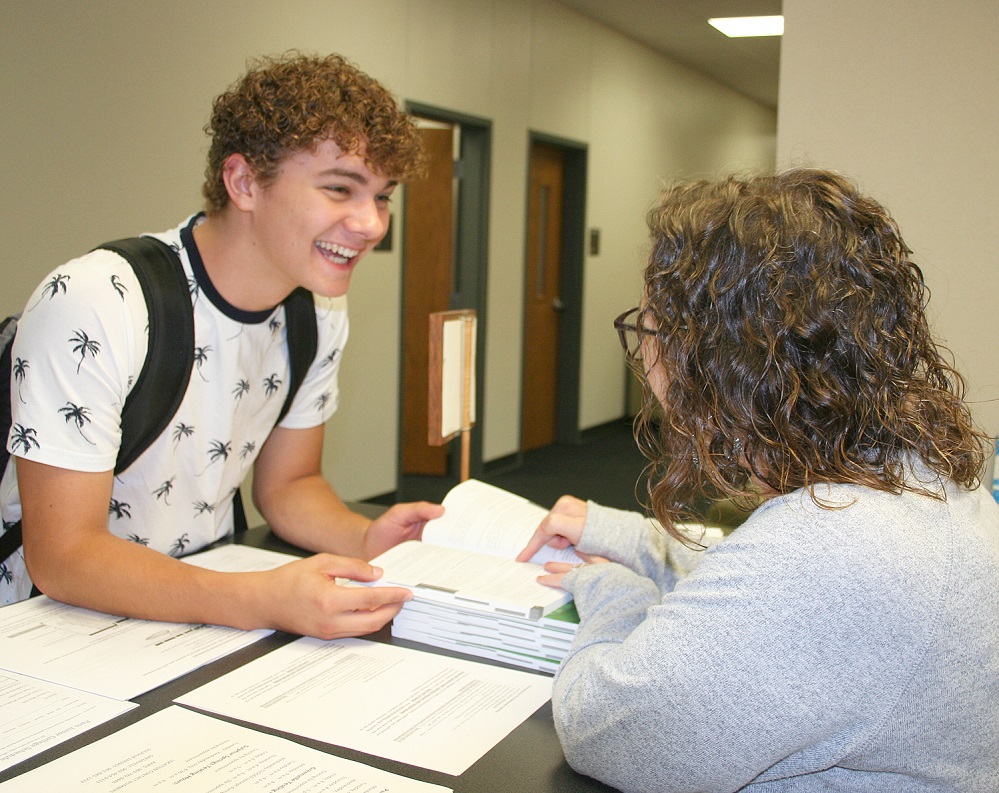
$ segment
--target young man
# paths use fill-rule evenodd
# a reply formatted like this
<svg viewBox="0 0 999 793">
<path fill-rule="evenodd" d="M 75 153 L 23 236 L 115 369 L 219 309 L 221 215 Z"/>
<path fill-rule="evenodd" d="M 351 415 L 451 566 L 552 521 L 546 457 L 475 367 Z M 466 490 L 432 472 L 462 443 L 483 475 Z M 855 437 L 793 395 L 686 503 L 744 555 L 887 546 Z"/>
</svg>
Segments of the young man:
<svg viewBox="0 0 999 793">
<path fill-rule="evenodd" d="M 0 575 L 0 604 L 28 597 L 32 583 L 54 599 L 106 612 L 148 619 L 221 624 L 248 629 L 268 627 L 324 638 L 364 634 L 383 626 L 410 596 L 403 588 L 341 588 L 335 577 L 370 581 L 380 574 L 365 561 L 403 540 L 419 538 L 425 522 L 443 512 L 439 504 L 399 504 L 373 522 L 349 510 L 321 475 L 322 427 L 337 405 L 337 369 L 348 331 L 345 297 L 354 268 L 387 231 L 389 201 L 398 182 L 417 174 L 424 156 L 414 126 L 385 88 L 337 56 L 317 58 L 295 54 L 261 61 L 215 103 L 208 131 L 212 138 L 204 189 L 207 209 L 158 237 L 178 251 L 187 273 L 195 314 L 195 365 L 186 394 L 167 431 L 123 474 L 112 474 L 121 436 L 121 407 L 145 360 L 148 316 L 139 283 L 127 261 L 108 251 L 92 252 L 55 270 L 27 302 L 15 342 L 14 359 L 24 362 L 12 381 L 13 425 L 7 446 L 13 455 L 0 485 L 4 527 L 22 519 L 24 544 Z M 171 557 L 199 549 L 233 531 L 232 495 L 252 465 L 254 502 L 277 535 L 317 555 L 262 573 L 221 573 L 200 569 Z M 282 300 L 300 285 L 314 293 L 319 341 L 316 357 L 286 416 L 275 426 L 289 386 Z"/>
</svg>

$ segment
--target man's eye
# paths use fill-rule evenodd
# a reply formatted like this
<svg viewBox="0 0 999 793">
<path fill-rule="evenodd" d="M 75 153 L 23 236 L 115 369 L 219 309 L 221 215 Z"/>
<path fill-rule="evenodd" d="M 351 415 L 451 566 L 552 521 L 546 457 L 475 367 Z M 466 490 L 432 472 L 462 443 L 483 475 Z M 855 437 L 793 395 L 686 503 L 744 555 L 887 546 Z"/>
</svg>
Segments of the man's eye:
<svg viewBox="0 0 999 793">
<path fill-rule="evenodd" d="M 332 185 L 325 188 L 330 192 L 337 195 L 344 196 L 348 196 L 350 193 L 349 189 L 345 186 L 341 185 Z"/>
<path fill-rule="evenodd" d="M 392 196 L 388 194 L 376 196 L 376 201 L 381 205 L 388 206 L 391 202 Z"/>
</svg>

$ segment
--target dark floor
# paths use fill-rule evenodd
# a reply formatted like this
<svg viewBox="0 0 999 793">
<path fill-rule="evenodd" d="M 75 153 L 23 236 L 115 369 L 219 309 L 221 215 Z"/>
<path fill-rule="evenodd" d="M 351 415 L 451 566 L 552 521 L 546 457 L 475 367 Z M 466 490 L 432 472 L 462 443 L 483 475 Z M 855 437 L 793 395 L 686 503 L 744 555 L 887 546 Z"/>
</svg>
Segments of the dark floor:
<svg viewBox="0 0 999 793">
<path fill-rule="evenodd" d="M 517 494 L 548 508 L 564 493 L 622 509 L 641 509 L 636 496 L 636 487 L 646 463 L 633 440 L 631 419 L 609 423 L 583 432 L 581 443 L 574 445 L 556 444 L 524 453 L 521 461 L 507 460 L 487 467 L 479 479 Z M 457 478 L 444 477 L 410 476 L 401 481 L 399 492 L 370 500 L 375 503 L 384 504 L 419 499 L 440 501 L 450 488 L 457 483 Z"/>
</svg>

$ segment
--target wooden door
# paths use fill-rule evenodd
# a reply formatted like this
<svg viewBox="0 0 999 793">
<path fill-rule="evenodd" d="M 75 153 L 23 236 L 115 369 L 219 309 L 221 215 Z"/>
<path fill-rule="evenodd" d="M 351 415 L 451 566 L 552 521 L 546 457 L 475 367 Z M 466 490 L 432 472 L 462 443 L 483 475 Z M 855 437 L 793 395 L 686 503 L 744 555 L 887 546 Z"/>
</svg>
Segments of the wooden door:
<svg viewBox="0 0 999 793">
<path fill-rule="evenodd" d="M 528 227 L 525 285 L 525 320 L 521 447 L 525 451 L 554 443 L 555 438 L 557 395 L 557 371 L 561 305 L 560 286 L 564 152 L 559 147 L 534 141 L 531 146 L 529 170 Z"/>
<path fill-rule="evenodd" d="M 427 178 L 407 184 L 406 190 L 405 267 L 403 282 L 403 356 L 401 422 L 401 468 L 403 474 L 442 475 L 447 473 L 447 446 L 430 446 L 428 442 L 428 413 L 429 313 L 449 309 L 452 280 L 453 245 L 453 129 L 449 126 L 420 128 L 430 160 Z"/>
</svg>

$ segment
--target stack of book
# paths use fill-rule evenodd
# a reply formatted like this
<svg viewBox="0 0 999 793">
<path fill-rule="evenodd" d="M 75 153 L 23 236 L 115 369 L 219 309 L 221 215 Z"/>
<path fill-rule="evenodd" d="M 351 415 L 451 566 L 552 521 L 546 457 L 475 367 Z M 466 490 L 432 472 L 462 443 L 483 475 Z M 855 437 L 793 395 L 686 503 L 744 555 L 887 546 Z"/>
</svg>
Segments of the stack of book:
<svg viewBox="0 0 999 793">
<path fill-rule="evenodd" d="M 383 569 L 383 576 L 371 586 L 403 586 L 414 592 L 414 599 L 406 604 L 393 623 L 392 636 L 551 673 L 567 653 L 579 621 L 570 595 L 563 590 L 541 585 L 537 580 L 546 561 L 582 562 L 572 549 L 557 550 L 545 545 L 528 563 L 515 561 L 548 511 L 519 496 L 475 480 L 467 480 L 451 490 L 443 501 L 445 515 L 426 524 L 421 541 L 401 543 L 370 562 Z"/>
<path fill-rule="evenodd" d="M 578 624 L 578 615 L 572 601 L 535 620 L 413 600 L 394 619 L 391 630 L 393 637 L 427 644 L 444 649 L 499 661 L 526 668 L 553 674 L 568 652 Z"/>
</svg>

